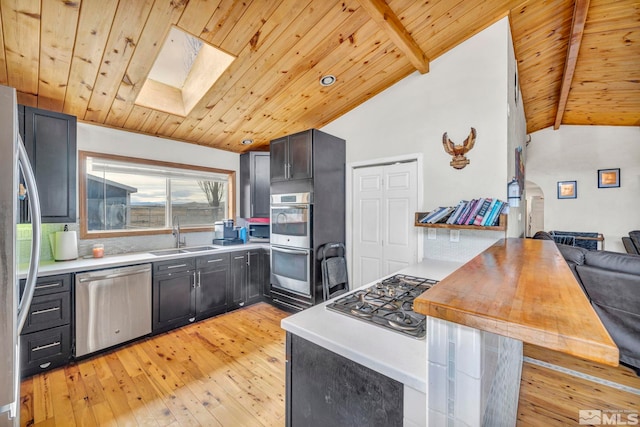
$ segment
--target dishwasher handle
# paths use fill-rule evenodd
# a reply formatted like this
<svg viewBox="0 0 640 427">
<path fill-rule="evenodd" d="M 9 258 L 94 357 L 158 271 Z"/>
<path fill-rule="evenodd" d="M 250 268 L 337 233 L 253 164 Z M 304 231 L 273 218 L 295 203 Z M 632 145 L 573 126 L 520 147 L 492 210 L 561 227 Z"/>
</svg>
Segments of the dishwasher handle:
<svg viewBox="0 0 640 427">
<path fill-rule="evenodd" d="M 122 277 L 149 272 L 152 270 L 149 268 L 144 268 L 138 270 L 122 272 L 118 273 L 108 274 L 100 276 L 93 276 L 80 278 L 79 281 L 81 283 L 100 280 L 110 279 Z"/>
</svg>

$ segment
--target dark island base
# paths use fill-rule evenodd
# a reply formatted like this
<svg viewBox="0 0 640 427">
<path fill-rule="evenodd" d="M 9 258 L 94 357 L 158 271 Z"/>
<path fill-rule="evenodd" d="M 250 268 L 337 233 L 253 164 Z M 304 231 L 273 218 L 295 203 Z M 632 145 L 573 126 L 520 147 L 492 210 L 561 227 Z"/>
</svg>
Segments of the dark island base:
<svg viewBox="0 0 640 427">
<path fill-rule="evenodd" d="M 286 348 L 286 427 L 303 426 L 307 427 L 346 426 L 373 426 L 390 427 L 403 425 L 403 384 L 293 334 L 287 332 Z"/>
</svg>

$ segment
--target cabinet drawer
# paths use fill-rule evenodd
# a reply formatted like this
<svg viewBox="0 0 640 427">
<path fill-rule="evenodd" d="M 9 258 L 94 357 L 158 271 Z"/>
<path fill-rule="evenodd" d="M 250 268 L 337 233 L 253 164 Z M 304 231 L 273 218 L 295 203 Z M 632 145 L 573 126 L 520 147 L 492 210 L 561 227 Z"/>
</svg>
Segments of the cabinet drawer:
<svg viewBox="0 0 640 427">
<path fill-rule="evenodd" d="M 202 256 L 197 258 L 196 263 L 197 268 L 200 269 L 215 267 L 221 265 L 229 265 L 229 256 L 228 252 L 223 254 L 215 254 Z"/>
<path fill-rule="evenodd" d="M 195 262 L 194 258 L 182 258 L 168 261 L 160 262 L 153 263 L 153 270 L 154 274 L 162 274 L 179 272 L 191 270 L 195 269 Z"/>
<path fill-rule="evenodd" d="M 25 334 L 63 325 L 70 323 L 71 314 L 70 307 L 70 292 L 61 292 L 53 294 L 34 297 L 29 308 L 29 313 L 22 334 Z"/>
<path fill-rule="evenodd" d="M 71 352 L 71 328 L 69 324 L 65 326 L 58 327 L 25 335 L 20 337 L 21 349 L 21 372 L 23 377 L 66 364 L 70 358 Z"/>
<path fill-rule="evenodd" d="M 70 291 L 71 287 L 71 274 L 62 274 L 60 275 L 56 275 L 43 277 L 39 277 L 36 282 L 36 287 L 34 292 L 34 296 L 46 295 L 66 291 Z M 21 295 L 24 290 L 25 283 L 24 279 L 20 281 L 21 291 Z"/>
</svg>

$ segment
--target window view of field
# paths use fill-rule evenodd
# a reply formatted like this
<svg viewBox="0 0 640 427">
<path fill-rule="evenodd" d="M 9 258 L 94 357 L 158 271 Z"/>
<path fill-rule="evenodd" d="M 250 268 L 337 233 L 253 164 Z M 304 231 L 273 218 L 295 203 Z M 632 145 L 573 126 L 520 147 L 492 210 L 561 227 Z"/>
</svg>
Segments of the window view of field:
<svg viewBox="0 0 640 427">
<path fill-rule="evenodd" d="M 87 199 L 88 227 L 89 231 L 151 229 L 171 227 L 174 217 L 182 225 L 212 225 L 215 221 L 227 218 L 227 183 L 223 181 L 215 181 L 140 175 L 104 172 L 99 175 L 87 175 Z"/>
</svg>

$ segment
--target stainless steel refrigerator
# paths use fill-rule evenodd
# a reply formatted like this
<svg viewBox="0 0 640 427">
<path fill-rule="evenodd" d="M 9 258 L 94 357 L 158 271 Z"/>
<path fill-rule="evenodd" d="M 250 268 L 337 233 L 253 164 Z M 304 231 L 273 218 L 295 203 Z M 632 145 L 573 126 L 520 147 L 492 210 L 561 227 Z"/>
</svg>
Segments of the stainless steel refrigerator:
<svg viewBox="0 0 640 427">
<path fill-rule="evenodd" d="M 15 89 L 0 85 L 0 254 L 0 427 L 19 425 L 20 400 L 20 340 L 20 332 L 25 322 L 35 287 L 40 248 L 40 210 L 35 179 L 23 144 L 18 131 L 18 115 Z M 32 243 L 26 285 L 21 296 L 18 278 L 20 260 L 18 259 L 16 239 L 19 197 L 27 197 L 32 228 Z M 22 183 L 26 189 L 26 193 L 20 191 Z"/>
</svg>

